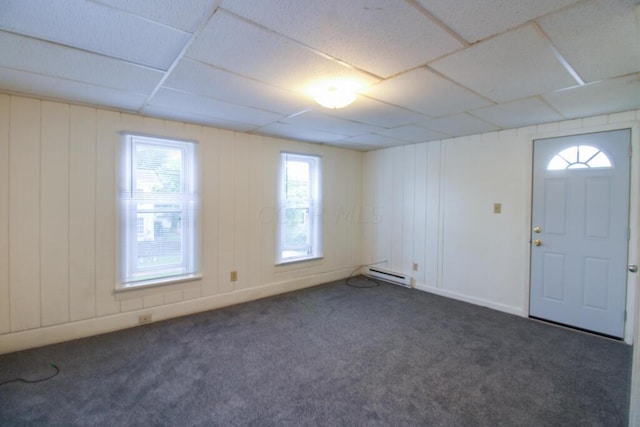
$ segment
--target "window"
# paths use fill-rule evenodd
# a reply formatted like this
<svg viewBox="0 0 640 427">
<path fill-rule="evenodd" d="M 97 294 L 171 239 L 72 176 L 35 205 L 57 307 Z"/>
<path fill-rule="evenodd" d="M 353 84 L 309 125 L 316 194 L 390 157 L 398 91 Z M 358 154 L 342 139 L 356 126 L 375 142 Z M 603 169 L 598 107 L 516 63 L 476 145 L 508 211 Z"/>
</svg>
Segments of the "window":
<svg viewBox="0 0 640 427">
<path fill-rule="evenodd" d="M 581 169 L 588 168 L 611 168 L 612 164 L 608 156 L 597 148 L 589 145 L 581 145 L 566 148 L 553 157 L 547 166 L 547 170 Z"/>
<path fill-rule="evenodd" d="M 198 203 L 195 167 L 196 143 L 130 135 L 126 135 L 122 166 L 120 207 L 121 217 L 121 287 L 125 288 L 180 280 L 196 277 L 198 269 L 197 256 L 197 215 Z"/>
<path fill-rule="evenodd" d="M 284 263 L 321 257 L 321 214 L 322 210 L 320 186 L 321 174 L 321 157 L 288 153 L 282 153 L 280 165 L 280 199 L 278 215 L 279 231 L 277 258 L 277 263 Z"/>
</svg>

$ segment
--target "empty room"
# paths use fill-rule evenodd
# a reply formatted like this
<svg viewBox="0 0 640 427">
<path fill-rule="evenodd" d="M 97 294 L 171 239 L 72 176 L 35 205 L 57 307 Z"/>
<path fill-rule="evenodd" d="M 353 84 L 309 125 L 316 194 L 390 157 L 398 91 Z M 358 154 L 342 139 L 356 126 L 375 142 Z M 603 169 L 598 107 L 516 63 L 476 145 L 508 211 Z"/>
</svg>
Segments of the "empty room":
<svg viewBox="0 0 640 427">
<path fill-rule="evenodd" d="M 640 426 L 640 243 L 640 0 L 0 0 L 0 425 L 243 425 Z"/>
</svg>

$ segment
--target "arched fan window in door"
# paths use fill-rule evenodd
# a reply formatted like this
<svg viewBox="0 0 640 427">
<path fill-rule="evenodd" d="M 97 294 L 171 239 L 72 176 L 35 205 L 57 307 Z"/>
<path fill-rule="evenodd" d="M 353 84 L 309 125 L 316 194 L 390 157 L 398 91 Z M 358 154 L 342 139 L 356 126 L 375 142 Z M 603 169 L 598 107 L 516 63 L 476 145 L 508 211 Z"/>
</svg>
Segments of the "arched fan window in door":
<svg viewBox="0 0 640 427">
<path fill-rule="evenodd" d="M 593 146 L 587 145 L 580 145 L 566 148 L 555 155 L 547 165 L 547 170 L 581 169 L 588 168 L 612 168 L 612 162 L 604 152 Z"/>
</svg>

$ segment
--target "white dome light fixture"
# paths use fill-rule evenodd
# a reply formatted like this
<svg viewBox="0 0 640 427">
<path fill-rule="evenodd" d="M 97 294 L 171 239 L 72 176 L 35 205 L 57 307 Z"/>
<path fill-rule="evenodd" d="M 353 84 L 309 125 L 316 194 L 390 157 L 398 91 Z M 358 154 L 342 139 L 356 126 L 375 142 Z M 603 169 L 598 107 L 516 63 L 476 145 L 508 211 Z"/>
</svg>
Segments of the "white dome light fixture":
<svg viewBox="0 0 640 427">
<path fill-rule="evenodd" d="M 357 97 L 356 92 L 360 89 L 361 85 L 355 81 L 349 80 L 334 80 L 332 81 L 326 81 L 315 86 L 310 90 L 311 94 L 317 103 L 326 108 L 331 109 L 336 109 L 343 108 L 351 104 Z"/>
</svg>

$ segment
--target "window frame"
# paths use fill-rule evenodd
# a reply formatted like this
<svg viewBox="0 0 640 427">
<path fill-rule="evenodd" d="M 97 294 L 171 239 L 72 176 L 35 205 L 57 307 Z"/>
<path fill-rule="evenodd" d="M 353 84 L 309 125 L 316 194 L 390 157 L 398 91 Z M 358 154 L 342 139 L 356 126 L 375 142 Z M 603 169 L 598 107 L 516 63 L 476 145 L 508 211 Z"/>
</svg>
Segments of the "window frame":
<svg viewBox="0 0 640 427">
<path fill-rule="evenodd" d="M 193 280 L 201 278 L 199 258 L 199 199 L 198 146 L 196 141 L 144 135 L 135 133 L 122 133 L 123 137 L 119 179 L 120 193 L 118 199 L 119 223 L 119 279 L 116 285 L 116 291 L 126 291 Z M 180 253 L 183 259 L 172 266 L 162 265 L 154 270 L 173 268 L 173 272 L 140 278 L 134 276 L 146 273 L 153 273 L 154 268 L 137 268 L 136 263 L 137 253 L 139 213 L 154 213 L 166 212 L 156 206 L 161 204 L 179 206 L 180 220 Z M 136 181 L 136 148 L 140 145 L 181 150 L 180 191 L 172 192 L 134 192 Z M 151 210 L 140 209 L 139 204 L 155 205 Z"/>
<path fill-rule="evenodd" d="M 322 157 L 318 155 L 282 151 L 280 155 L 278 186 L 278 201 L 276 243 L 276 266 L 315 260 L 323 258 L 322 247 L 322 221 L 322 214 L 323 210 L 322 203 L 322 181 L 323 177 L 322 164 Z M 309 164 L 310 197 L 306 206 L 297 205 L 296 209 L 308 209 L 306 217 L 309 222 L 309 251 L 307 255 L 286 257 L 282 256 L 285 249 L 284 242 L 287 230 L 285 226 L 287 209 L 291 207 L 286 197 L 286 161 L 295 161 L 304 162 Z"/>
</svg>

